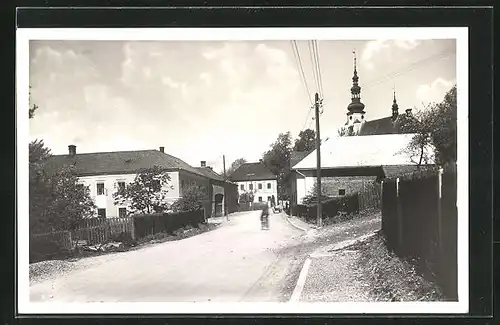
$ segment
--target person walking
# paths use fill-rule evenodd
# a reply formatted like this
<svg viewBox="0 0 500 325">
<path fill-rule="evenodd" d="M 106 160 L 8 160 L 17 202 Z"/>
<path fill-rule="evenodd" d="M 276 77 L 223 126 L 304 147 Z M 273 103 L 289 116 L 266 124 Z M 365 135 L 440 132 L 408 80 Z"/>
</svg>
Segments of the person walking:
<svg viewBox="0 0 500 325">
<path fill-rule="evenodd" d="M 267 204 L 263 207 L 260 218 L 261 222 L 261 226 L 262 230 L 269 230 L 269 208 Z"/>
</svg>

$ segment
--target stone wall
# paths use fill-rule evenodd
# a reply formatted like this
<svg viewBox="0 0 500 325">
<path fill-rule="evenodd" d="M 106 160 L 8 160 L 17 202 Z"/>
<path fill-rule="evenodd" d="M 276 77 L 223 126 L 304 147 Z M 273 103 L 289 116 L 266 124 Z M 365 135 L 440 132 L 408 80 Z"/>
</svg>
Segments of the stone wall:
<svg viewBox="0 0 500 325">
<path fill-rule="evenodd" d="M 345 195 L 353 194 L 357 192 L 362 192 L 365 187 L 371 187 L 370 185 L 376 181 L 376 176 L 346 176 L 344 177 L 325 177 L 321 179 L 322 185 L 322 190 L 325 191 L 324 195 L 329 196 L 337 196 L 342 195 L 340 190 L 345 190 Z"/>
</svg>

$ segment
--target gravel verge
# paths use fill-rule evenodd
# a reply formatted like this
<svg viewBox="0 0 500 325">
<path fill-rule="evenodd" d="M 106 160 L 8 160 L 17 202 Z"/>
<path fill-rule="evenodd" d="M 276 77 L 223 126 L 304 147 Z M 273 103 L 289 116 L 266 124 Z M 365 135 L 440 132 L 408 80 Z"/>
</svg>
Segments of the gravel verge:
<svg viewBox="0 0 500 325">
<path fill-rule="evenodd" d="M 219 227 L 221 223 L 209 223 L 211 224 L 200 225 L 200 227 L 189 229 L 174 236 L 165 234 L 158 234 L 142 240 L 137 246 L 129 247 L 127 251 L 121 252 L 106 252 L 94 253 L 94 256 L 78 256 L 73 258 L 61 260 L 48 260 L 29 264 L 29 275 L 30 285 L 40 282 L 57 278 L 66 274 L 111 261 L 129 252 L 145 248 L 157 244 L 169 241 L 180 240 L 184 239 L 209 231 L 213 230 Z M 89 251 L 85 254 L 92 254 Z"/>
<path fill-rule="evenodd" d="M 357 267 L 357 260 L 359 257 L 359 253 L 355 251 L 345 250 L 341 250 L 328 257 L 313 258 L 303 291 L 300 300 L 304 302 L 371 302 L 368 288 L 369 284 L 360 277 L 360 272 Z"/>
</svg>

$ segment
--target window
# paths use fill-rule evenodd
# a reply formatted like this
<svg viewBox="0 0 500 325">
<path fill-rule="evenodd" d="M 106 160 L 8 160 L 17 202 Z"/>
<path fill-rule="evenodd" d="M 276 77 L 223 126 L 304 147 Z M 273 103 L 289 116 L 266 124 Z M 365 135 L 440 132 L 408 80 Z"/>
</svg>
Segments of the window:
<svg viewBox="0 0 500 325">
<path fill-rule="evenodd" d="M 243 191 L 245 188 L 244 184 L 241 184 L 240 187 L 241 190 Z"/>
<path fill-rule="evenodd" d="M 116 184 L 118 184 L 118 190 L 120 191 L 124 191 L 125 189 L 125 182 L 121 181 L 120 181 Z"/>
<path fill-rule="evenodd" d="M 262 185 L 260 182 L 258 185 L 258 189 L 261 190 L 262 190 Z"/>
<path fill-rule="evenodd" d="M 270 196 L 268 196 L 267 199 L 268 202 L 272 200 L 272 197 Z"/>
<path fill-rule="evenodd" d="M 260 195 L 258 198 L 259 203 L 260 202 L 262 202 L 262 198 Z"/>
<path fill-rule="evenodd" d="M 253 184 L 249 184 L 249 190 L 253 190 Z"/>
<path fill-rule="evenodd" d="M 271 183 L 267 183 L 267 189 L 271 189 Z"/>
<path fill-rule="evenodd" d="M 97 183 L 97 195 L 105 195 L 105 192 L 104 183 Z"/>
<path fill-rule="evenodd" d="M 124 207 L 118 209 L 120 219 L 121 218 L 125 218 L 127 216 L 127 212 L 126 208 L 122 208 Z"/>
<path fill-rule="evenodd" d="M 338 191 L 339 195 L 343 196 L 344 194 L 345 196 L 345 191 L 346 193 L 345 189 L 339 189 Z"/>
<path fill-rule="evenodd" d="M 106 209 L 98 209 L 98 217 L 101 218 L 105 219 L 106 217 Z"/>
</svg>

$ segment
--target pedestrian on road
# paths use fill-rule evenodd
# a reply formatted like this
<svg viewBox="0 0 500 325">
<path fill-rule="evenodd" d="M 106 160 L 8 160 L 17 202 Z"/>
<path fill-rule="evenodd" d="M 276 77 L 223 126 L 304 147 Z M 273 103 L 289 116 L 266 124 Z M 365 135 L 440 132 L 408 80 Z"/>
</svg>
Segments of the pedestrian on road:
<svg viewBox="0 0 500 325">
<path fill-rule="evenodd" d="M 261 218 L 260 216 L 262 230 L 263 229 L 269 229 L 269 208 L 267 204 L 263 207 L 263 208 L 261 212 Z"/>
</svg>

